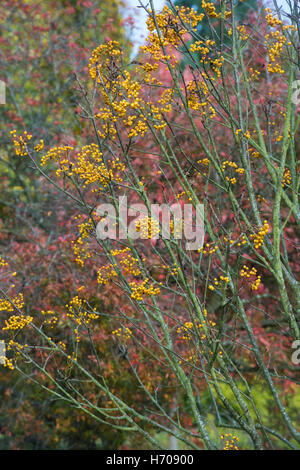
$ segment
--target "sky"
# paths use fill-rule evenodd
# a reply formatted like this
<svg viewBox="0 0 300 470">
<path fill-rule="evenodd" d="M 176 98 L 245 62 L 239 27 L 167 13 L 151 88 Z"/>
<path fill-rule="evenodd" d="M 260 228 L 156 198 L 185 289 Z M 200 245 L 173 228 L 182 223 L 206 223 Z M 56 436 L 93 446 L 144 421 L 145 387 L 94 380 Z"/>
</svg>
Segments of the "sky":
<svg viewBox="0 0 300 470">
<path fill-rule="evenodd" d="M 135 25 L 132 30 L 128 33 L 134 45 L 132 53 L 133 58 L 138 52 L 140 44 L 142 45 L 147 34 L 146 22 L 146 15 L 145 11 L 141 8 L 136 8 L 139 4 L 139 0 L 125 0 L 125 3 L 127 3 L 127 7 L 123 13 L 123 15 L 125 18 L 129 15 L 133 17 L 135 21 Z M 286 0 L 277 0 L 278 8 L 282 7 L 282 11 L 289 11 L 288 5 Z M 156 10 L 161 10 L 166 0 L 153 0 L 154 6 Z M 145 5 L 149 2 L 146 0 L 141 0 Z"/>
<path fill-rule="evenodd" d="M 133 58 L 138 52 L 140 45 L 142 45 L 147 34 L 146 19 L 147 16 L 145 11 L 141 8 L 136 8 L 139 4 L 139 0 L 125 0 L 125 2 L 128 5 L 125 12 L 123 14 L 124 17 L 131 15 L 135 21 L 135 25 L 133 29 L 130 33 L 130 38 L 134 45 L 132 53 Z M 157 11 L 163 8 L 165 0 L 153 0 L 154 6 Z M 141 0 L 146 6 L 149 1 L 146 0 Z"/>
</svg>

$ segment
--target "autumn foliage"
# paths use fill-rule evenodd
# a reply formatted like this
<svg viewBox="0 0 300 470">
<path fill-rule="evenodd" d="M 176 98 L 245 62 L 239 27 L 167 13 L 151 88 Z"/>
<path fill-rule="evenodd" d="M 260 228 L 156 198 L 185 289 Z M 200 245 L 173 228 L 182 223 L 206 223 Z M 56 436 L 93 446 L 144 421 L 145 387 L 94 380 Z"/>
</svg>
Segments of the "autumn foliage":
<svg viewBox="0 0 300 470">
<path fill-rule="evenodd" d="M 43 433 L 48 437 L 36 446 L 88 448 L 168 448 L 168 438 L 173 435 L 180 449 L 298 449 L 300 444 L 299 415 L 299 364 L 292 359 L 294 345 L 300 340 L 299 213 L 299 103 L 294 92 L 299 70 L 299 21 L 296 6 L 287 22 L 278 11 L 262 8 L 242 22 L 237 18 L 233 2 L 203 2 L 198 10 L 168 4 L 160 13 L 155 12 L 151 0 L 147 18 L 148 36 L 135 61 L 130 59 L 127 43 L 108 32 L 100 45 L 95 43 L 90 2 L 74 2 L 74 16 L 81 7 L 85 13 L 81 35 L 64 43 L 66 57 L 76 61 L 72 84 L 64 81 L 70 64 L 63 62 L 54 75 L 62 86 L 43 125 L 35 115 L 51 100 L 46 89 L 32 111 L 24 104 L 25 118 L 17 117 L 17 110 L 5 112 L 9 130 L 2 131 L 6 146 L 2 156 L 6 172 L 1 188 L 8 197 L 0 213 L 2 254 L 0 303 L 2 332 L 7 351 L 3 375 L 7 383 L 16 383 L 17 395 L 9 387 L 3 394 L 12 408 L 19 398 L 18 380 L 22 381 L 25 391 L 19 403 L 20 414 L 1 424 L 3 436 L 18 428 L 13 446 L 22 448 L 21 428 L 28 412 L 36 429 L 28 429 L 28 438 Z M 196 249 L 187 249 L 187 239 L 178 236 L 175 218 L 169 220 L 169 238 L 164 237 L 164 223 L 149 212 L 151 205 L 203 207 L 203 244 Z M 130 230 L 121 238 L 119 217 L 113 225 L 98 206 L 112 207 L 118 216 L 125 196 L 128 205 Z M 52 47 L 58 47 L 65 24 L 49 25 Z M 115 237 L 99 238 L 100 224 L 109 225 Z M 38 14 L 23 2 L 21 14 Z M 64 93 L 71 98 L 67 108 L 69 117 L 65 116 Z M 149 209 L 147 214 L 140 211 L 138 203 Z M 46 60 L 35 52 L 31 59 Z M 211 27 L 200 30 L 205 20 Z M 48 13 L 38 10 L 40 19 Z M 51 58 L 48 72 L 53 74 Z"/>
</svg>

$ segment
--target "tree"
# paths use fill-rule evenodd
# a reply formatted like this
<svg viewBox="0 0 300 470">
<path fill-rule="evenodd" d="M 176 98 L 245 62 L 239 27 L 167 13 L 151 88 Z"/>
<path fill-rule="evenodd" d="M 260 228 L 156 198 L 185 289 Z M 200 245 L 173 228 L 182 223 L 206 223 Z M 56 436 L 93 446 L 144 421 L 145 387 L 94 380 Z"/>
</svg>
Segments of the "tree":
<svg viewBox="0 0 300 470">
<path fill-rule="evenodd" d="M 49 306 L 43 304 L 43 297 L 21 286 L 21 276 L 17 274 L 13 283 L 4 260 L 1 307 L 6 316 L 3 328 L 9 350 L 6 365 L 66 405 L 74 407 L 98 423 L 134 436 L 139 435 L 154 448 L 165 448 L 160 433 L 176 437 L 181 445 L 190 449 L 299 448 L 300 436 L 297 420 L 299 410 L 284 397 L 299 394 L 296 365 L 291 362 L 292 343 L 299 340 L 299 268 L 296 262 L 299 237 L 299 191 L 298 146 L 299 120 L 293 90 L 298 64 L 298 23 L 286 24 L 268 9 L 248 26 L 238 23 L 234 8 L 220 13 L 208 4 L 204 10 L 228 32 L 231 47 L 222 49 L 211 37 L 201 37 L 189 44 L 188 39 L 196 32 L 204 17 L 195 11 L 165 7 L 161 13 L 155 13 L 151 0 L 148 23 L 149 35 L 138 62 L 129 63 L 119 42 L 108 40 L 93 50 L 90 57 L 88 78 L 77 81 L 82 93 L 81 109 L 94 134 L 88 142 L 41 149 L 35 137 L 13 132 L 11 137 L 17 158 L 24 158 L 30 167 L 53 185 L 57 194 L 62 193 L 61 210 L 66 199 L 78 215 L 70 219 L 60 210 L 63 235 L 61 248 L 56 237 L 52 253 L 74 251 L 73 261 L 67 254 L 56 262 L 46 241 L 45 282 L 52 298 Z M 167 208 L 193 206 L 192 219 L 186 211 L 183 220 L 159 218 L 151 205 L 165 203 Z M 189 228 L 202 228 L 196 214 L 202 203 L 204 207 L 204 244 L 192 250 Z M 111 236 L 122 227 L 121 215 L 125 197 L 131 210 L 130 229 L 125 236 Z M 25 306 L 27 291 L 30 299 L 39 300 L 34 310 Z M 183 54 L 189 58 L 190 66 L 182 70 L 180 63 Z M 109 238 L 103 232 L 105 223 L 111 230 Z M 40 247 L 34 254 L 44 260 Z M 191 52 L 197 52 L 200 59 L 195 60 Z M 185 238 L 180 236 L 183 221 Z"/>
<path fill-rule="evenodd" d="M 67 235 L 62 232 L 62 213 L 66 219 L 74 217 L 74 209 L 46 182 L 37 177 L 32 177 L 32 171 L 27 167 L 25 159 L 11 158 L 14 153 L 9 132 L 14 129 L 19 133 L 26 129 L 38 137 L 37 144 L 47 147 L 50 139 L 58 145 L 67 139 L 69 143 L 87 139 L 90 131 L 78 114 L 82 111 L 77 107 L 78 97 L 75 76 L 83 73 L 87 66 L 89 48 L 108 38 L 123 40 L 122 21 L 118 13 L 118 2 L 80 1 L 76 0 L 47 2 L 7 0 L 1 4 L 0 20 L 1 24 L 0 38 L 1 46 L 0 62 L 1 74 L 0 78 L 6 82 L 6 105 L 1 105 L 0 136 L 0 167 L 1 175 L 0 218 L 1 234 L 0 239 L 1 253 L 5 253 L 20 276 L 20 286 L 27 288 L 27 311 L 35 311 L 38 305 L 46 310 L 56 297 L 55 291 L 61 295 L 56 307 L 61 308 L 71 297 L 67 287 L 73 267 L 64 258 L 72 256 L 72 250 L 66 250 L 64 240 Z M 100 427 L 78 412 L 70 412 L 51 400 L 42 401 L 37 388 L 20 379 L 16 374 L 7 375 L 6 371 L 1 370 L 1 412 L 0 433 L 2 437 L 0 445 L 4 448 L 43 448 L 64 446 L 68 448 L 89 446 L 108 447 L 115 442 L 121 442 L 125 437 Z M 57 275 L 63 264 L 67 268 L 64 276 Z M 124 48 L 128 48 L 124 38 Z"/>
</svg>

